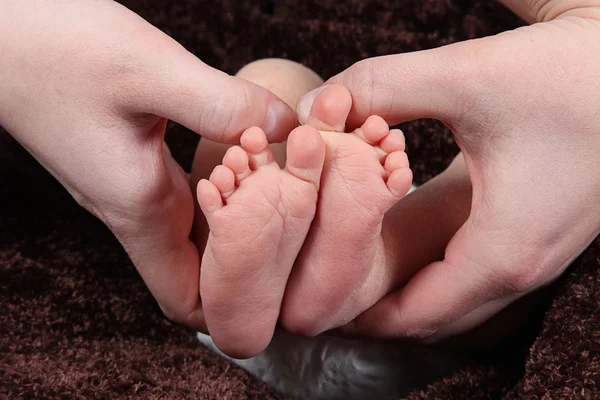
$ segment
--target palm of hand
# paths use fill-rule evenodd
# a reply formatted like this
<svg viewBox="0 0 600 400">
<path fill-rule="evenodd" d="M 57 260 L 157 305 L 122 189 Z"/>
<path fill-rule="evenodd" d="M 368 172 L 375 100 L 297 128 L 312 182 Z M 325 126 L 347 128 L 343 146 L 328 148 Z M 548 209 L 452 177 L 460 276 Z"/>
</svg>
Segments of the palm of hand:
<svg viewBox="0 0 600 400">
<path fill-rule="evenodd" d="M 356 121 L 379 110 L 408 109 L 385 116 L 393 123 L 420 117 L 436 117 L 450 126 L 464 155 L 473 187 L 472 209 L 468 220 L 448 244 L 444 260 L 430 265 L 420 271 L 399 291 L 390 294 L 346 328 L 346 332 L 383 336 L 409 335 L 435 340 L 470 329 L 484 321 L 519 297 L 548 284 L 558 277 L 600 232 L 600 180 L 594 171 L 600 171 L 600 119 L 597 109 L 600 99 L 598 65 L 600 27 L 597 21 L 576 17 L 566 17 L 551 22 L 530 26 L 489 38 L 456 44 L 436 51 L 442 59 L 451 60 L 441 77 L 433 77 L 429 84 L 444 94 L 439 97 L 417 94 L 414 99 L 400 100 L 393 96 L 374 102 L 366 99 L 363 107 L 357 106 Z M 359 71 L 333 79 L 351 85 L 361 68 L 373 72 L 377 67 L 359 64 L 354 67 Z M 374 62 L 386 64 L 385 58 Z"/>
</svg>

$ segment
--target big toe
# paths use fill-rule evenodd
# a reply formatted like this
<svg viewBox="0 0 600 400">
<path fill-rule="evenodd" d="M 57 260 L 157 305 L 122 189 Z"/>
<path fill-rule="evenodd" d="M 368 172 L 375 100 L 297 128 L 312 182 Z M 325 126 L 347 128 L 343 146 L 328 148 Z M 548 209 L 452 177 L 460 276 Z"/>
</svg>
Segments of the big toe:
<svg viewBox="0 0 600 400">
<path fill-rule="evenodd" d="M 315 97 L 307 117 L 303 124 L 312 126 L 319 130 L 330 131 L 343 132 L 345 127 L 346 121 L 352 106 L 352 98 L 348 89 L 340 85 L 335 84 L 325 87 L 315 94 Z M 303 99 L 299 106 L 298 114 L 307 112 L 301 109 L 306 106 L 306 99 Z"/>
<path fill-rule="evenodd" d="M 305 181 L 312 183 L 318 188 L 321 176 L 325 155 L 325 145 L 319 132 L 314 128 L 310 126 L 302 126 L 293 130 L 288 137 L 287 146 L 287 155 L 286 170 L 295 176 Z"/>
</svg>

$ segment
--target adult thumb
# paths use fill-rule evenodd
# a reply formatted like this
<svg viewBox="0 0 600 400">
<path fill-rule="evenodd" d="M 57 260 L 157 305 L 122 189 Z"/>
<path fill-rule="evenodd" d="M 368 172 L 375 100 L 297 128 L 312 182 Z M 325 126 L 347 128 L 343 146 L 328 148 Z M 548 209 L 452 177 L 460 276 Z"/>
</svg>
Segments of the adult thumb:
<svg viewBox="0 0 600 400">
<path fill-rule="evenodd" d="M 268 90 L 259 86 L 210 67 L 168 37 L 164 52 L 158 56 L 156 51 L 146 53 L 143 70 L 138 85 L 140 94 L 136 99 L 134 112 L 151 114 L 170 119 L 183 125 L 210 140 L 225 143 L 237 143 L 242 132 L 249 127 L 258 126 L 263 128 L 270 142 L 277 142 L 285 140 L 290 131 L 296 126 L 296 116 L 288 105 Z"/>
<path fill-rule="evenodd" d="M 457 43 L 443 47 L 423 51 L 371 58 L 357 62 L 346 70 L 328 80 L 324 85 L 333 84 L 340 84 L 348 88 L 353 98 L 353 105 L 346 125 L 348 129 L 353 129 L 360 125 L 371 115 L 379 115 L 392 125 L 419 118 L 433 118 L 449 123 L 462 116 L 465 103 L 469 99 L 466 95 L 469 75 L 476 73 L 476 69 L 471 67 L 468 51 L 472 44 Z M 301 99 L 296 110 L 300 122 L 305 124 L 313 102 L 322 87 L 309 92 Z"/>
</svg>

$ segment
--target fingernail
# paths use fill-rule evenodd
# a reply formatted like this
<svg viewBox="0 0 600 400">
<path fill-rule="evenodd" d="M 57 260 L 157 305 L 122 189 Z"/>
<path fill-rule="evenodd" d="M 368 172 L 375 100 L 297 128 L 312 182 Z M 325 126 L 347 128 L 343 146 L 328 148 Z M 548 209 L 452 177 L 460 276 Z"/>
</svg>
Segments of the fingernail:
<svg viewBox="0 0 600 400">
<path fill-rule="evenodd" d="M 277 100 L 270 103 L 268 108 L 267 115 L 265 121 L 263 125 L 263 129 L 268 139 L 277 134 L 278 123 L 283 120 L 290 107 L 281 101 Z"/>
<path fill-rule="evenodd" d="M 306 94 L 302 97 L 298 103 L 296 110 L 297 117 L 300 123 L 301 124 L 305 124 L 308 118 L 313 104 L 316 98 L 321 91 L 327 87 L 327 84 L 311 91 Z"/>
</svg>

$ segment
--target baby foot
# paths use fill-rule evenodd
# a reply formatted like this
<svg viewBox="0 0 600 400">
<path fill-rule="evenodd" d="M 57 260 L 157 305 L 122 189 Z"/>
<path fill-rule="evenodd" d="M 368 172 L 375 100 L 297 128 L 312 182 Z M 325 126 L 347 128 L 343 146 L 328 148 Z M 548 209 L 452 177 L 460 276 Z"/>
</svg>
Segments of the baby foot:
<svg viewBox="0 0 600 400">
<path fill-rule="evenodd" d="M 403 132 L 396 129 L 390 130 L 386 122 L 380 117 L 372 116 L 359 128 L 351 133 L 343 133 L 344 125 L 352 104 L 350 93 L 342 86 L 334 85 L 325 88 L 315 100 L 307 123 L 320 129 L 326 148 L 317 213 L 289 281 L 281 320 L 286 328 L 306 334 L 313 335 L 349 321 L 375 303 L 388 289 L 384 283 L 386 255 L 382 233 L 383 216 L 396 202 L 406 195 L 411 185 L 412 175 L 406 154 Z M 367 298 L 361 293 L 368 293 Z"/>
<path fill-rule="evenodd" d="M 202 261 L 200 290 L 208 330 L 221 351 L 235 358 L 251 357 L 262 351 L 271 340 L 278 317 L 287 279 L 314 217 L 325 150 L 321 136 L 314 128 L 306 126 L 294 129 L 288 138 L 286 167 L 282 170 L 275 161 L 264 132 L 256 127 L 246 130 L 241 137 L 241 145 L 230 148 L 223 159 L 223 164 L 216 167 L 208 180 L 201 180 L 197 186 L 198 201 L 209 225 L 210 233 Z"/>
</svg>

